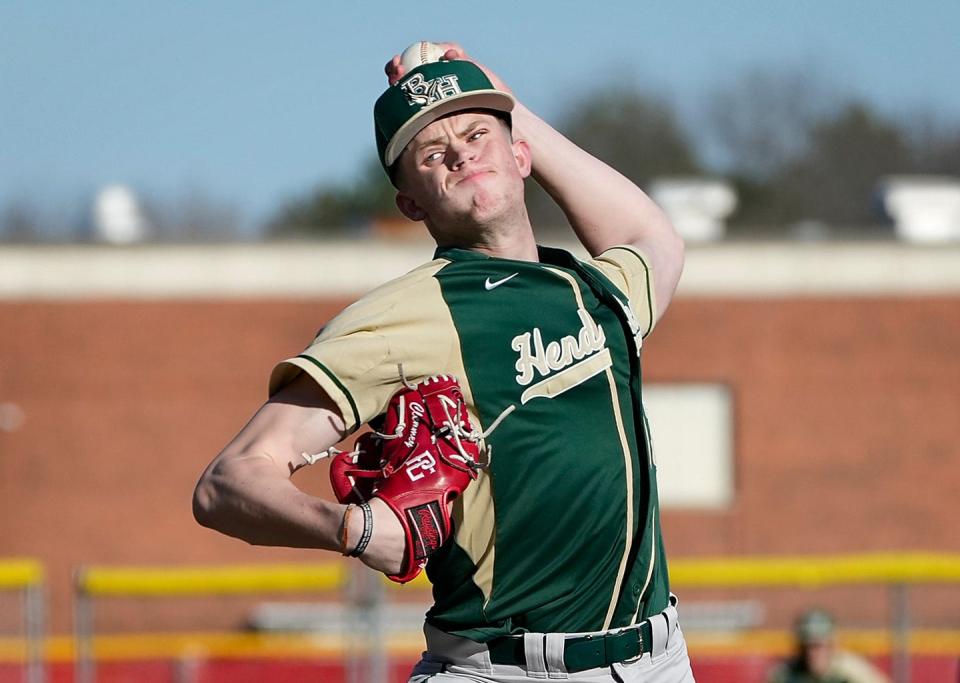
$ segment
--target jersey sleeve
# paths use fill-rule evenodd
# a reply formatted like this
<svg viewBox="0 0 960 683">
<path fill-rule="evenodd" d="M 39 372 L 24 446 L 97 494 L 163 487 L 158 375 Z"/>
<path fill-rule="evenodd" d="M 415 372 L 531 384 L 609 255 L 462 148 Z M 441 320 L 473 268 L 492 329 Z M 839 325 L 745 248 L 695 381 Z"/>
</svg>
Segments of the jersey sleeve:
<svg viewBox="0 0 960 683">
<path fill-rule="evenodd" d="M 345 309 L 322 328 L 313 341 L 302 353 L 277 363 L 271 374 L 269 392 L 272 396 L 301 373 L 306 373 L 328 394 L 338 407 L 348 431 L 353 431 L 383 412 L 390 398 L 401 387 L 400 363 L 406 377 L 412 380 L 438 372 L 437 367 L 450 353 L 450 339 L 432 324 L 440 310 L 430 303 L 439 299 L 439 288 L 432 276 L 432 269 L 420 269 L 400 280 L 372 292 Z"/>
<path fill-rule="evenodd" d="M 652 269 L 650 265 L 650 259 L 640 250 L 632 246 L 623 245 L 610 248 L 588 262 L 602 272 L 627 298 L 644 338 L 652 331 L 657 318 Z"/>
</svg>

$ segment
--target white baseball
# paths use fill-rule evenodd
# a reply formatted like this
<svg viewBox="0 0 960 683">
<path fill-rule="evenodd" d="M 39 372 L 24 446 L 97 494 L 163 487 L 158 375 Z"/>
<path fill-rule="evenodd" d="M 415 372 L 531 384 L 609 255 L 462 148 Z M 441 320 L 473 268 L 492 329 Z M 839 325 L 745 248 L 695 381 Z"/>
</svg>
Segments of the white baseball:
<svg viewBox="0 0 960 683">
<path fill-rule="evenodd" d="M 409 71 L 424 64 L 435 62 L 440 60 L 446 52 L 439 44 L 426 41 L 420 41 L 412 44 L 404 50 L 400 57 L 400 62 L 405 72 Z"/>
</svg>

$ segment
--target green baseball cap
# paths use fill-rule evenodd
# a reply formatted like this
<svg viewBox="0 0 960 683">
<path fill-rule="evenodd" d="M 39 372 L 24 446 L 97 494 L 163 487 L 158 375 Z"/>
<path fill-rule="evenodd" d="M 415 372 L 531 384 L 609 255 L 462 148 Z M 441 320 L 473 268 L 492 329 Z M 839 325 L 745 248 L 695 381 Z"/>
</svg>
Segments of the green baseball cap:
<svg viewBox="0 0 960 683">
<path fill-rule="evenodd" d="M 387 173 L 409 142 L 425 127 L 442 116 L 462 110 L 479 108 L 508 113 L 514 109 L 515 101 L 511 94 L 496 89 L 481 69 L 471 62 L 459 60 L 442 60 L 420 65 L 406 74 L 379 97 L 374 108 L 375 132 L 379 158 Z"/>
<path fill-rule="evenodd" d="M 835 629 L 835 625 L 834 620 L 830 614 L 823 610 L 819 609 L 813 609 L 801 615 L 797 620 L 795 627 L 798 638 L 802 643 L 819 642 L 828 640 L 833 636 Z"/>
</svg>

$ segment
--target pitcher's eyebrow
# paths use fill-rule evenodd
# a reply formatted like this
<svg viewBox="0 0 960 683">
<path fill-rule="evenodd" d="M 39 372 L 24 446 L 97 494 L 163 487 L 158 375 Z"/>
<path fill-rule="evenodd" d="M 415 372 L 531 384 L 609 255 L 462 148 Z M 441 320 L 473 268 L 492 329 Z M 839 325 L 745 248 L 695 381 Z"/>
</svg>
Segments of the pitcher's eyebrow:
<svg viewBox="0 0 960 683">
<path fill-rule="evenodd" d="M 423 141 L 417 144 L 413 148 L 415 152 L 432 145 L 439 144 L 443 143 L 447 137 L 444 135 L 440 135 L 431 139 Z"/>
<path fill-rule="evenodd" d="M 465 127 L 457 131 L 458 136 L 462 138 L 468 137 L 471 132 L 477 128 L 485 125 L 485 121 L 481 119 L 475 119 L 468 122 Z"/>
<path fill-rule="evenodd" d="M 447 135 L 441 134 L 433 138 L 423 141 L 417 144 L 412 148 L 415 152 L 435 144 L 441 144 L 446 141 Z M 467 123 L 463 129 L 457 131 L 456 134 L 461 138 L 466 137 L 475 129 L 485 124 L 482 119 L 475 119 Z"/>
</svg>

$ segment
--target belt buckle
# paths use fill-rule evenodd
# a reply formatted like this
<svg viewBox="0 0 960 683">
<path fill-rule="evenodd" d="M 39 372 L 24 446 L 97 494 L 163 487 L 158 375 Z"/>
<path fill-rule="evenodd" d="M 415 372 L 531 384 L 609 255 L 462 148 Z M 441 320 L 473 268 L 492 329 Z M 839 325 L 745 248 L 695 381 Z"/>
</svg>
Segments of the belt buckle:
<svg viewBox="0 0 960 683">
<path fill-rule="evenodd" d="M 641 625 L 621 628 L 611 632 L 587 634 L 566 642 L 564 649 L 564 661 L 571 673 L 597 667 L 602 667 L 632 659 L 644 654 L 645 640 Z"/>
<path fill-rule="evenodd" d="M 604 636 L 604 653 L 606 665 L 622 662 L 634 658 L 643 653 L 643 647 L 642 634 L 638 628 L 624 628 L 615 633 Z"/>
</svg>

